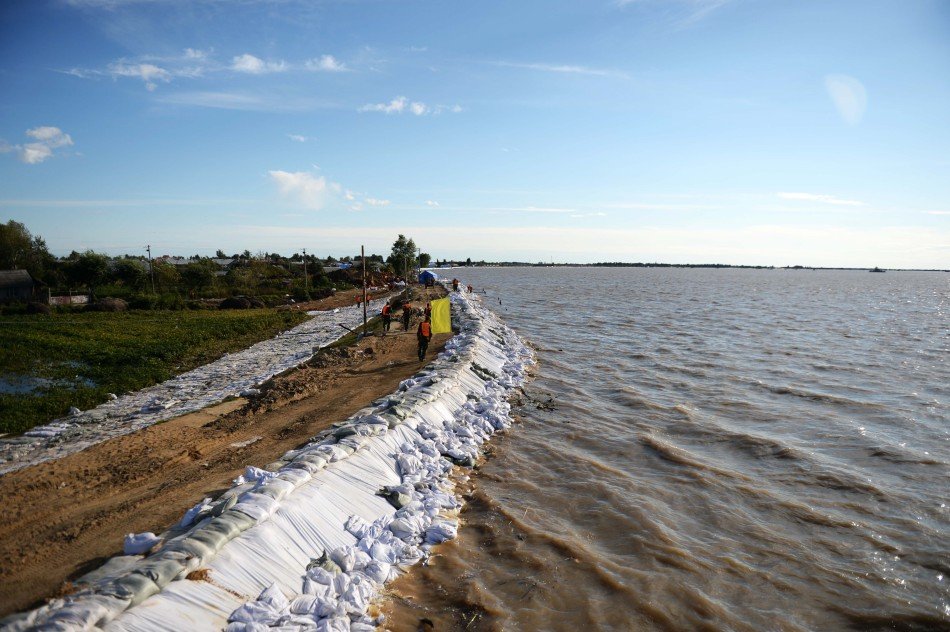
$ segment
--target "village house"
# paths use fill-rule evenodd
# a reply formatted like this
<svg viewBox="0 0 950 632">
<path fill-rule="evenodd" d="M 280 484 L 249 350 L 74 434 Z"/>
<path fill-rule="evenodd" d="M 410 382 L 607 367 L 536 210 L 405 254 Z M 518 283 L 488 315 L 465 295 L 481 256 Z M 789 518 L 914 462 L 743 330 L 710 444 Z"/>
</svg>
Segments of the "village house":
<svg viewBox="0 0 950 632">
<path fill-rule="evenodd" d="M 0 271 L 0 302 L 25 301 L 29 301 L 33 299 L 34 281 L 28 271 L 24 270 L 9 270 L 5 271 Z"/>
</svg>

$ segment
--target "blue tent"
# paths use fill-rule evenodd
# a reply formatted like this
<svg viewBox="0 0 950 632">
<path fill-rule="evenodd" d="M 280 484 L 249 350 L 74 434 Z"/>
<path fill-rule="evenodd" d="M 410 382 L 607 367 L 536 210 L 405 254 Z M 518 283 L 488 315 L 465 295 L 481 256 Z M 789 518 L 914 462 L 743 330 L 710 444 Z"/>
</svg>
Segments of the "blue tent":
<svg viewBox="0 0 950 632">
<path fill-rule="evenodd" d="M 433 272 L 429 270 L 425 270 L 419 274 L 418 281 L 423 284 L 430 283 L 434 283 L 438 281 L 438 276 Z"/>
</svg>

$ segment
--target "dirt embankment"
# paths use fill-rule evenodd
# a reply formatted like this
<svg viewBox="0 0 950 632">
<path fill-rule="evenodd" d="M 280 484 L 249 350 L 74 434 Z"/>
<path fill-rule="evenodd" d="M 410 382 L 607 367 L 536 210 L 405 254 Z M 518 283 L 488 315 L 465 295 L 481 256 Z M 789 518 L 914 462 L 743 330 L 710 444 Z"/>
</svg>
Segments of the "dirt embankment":
<svg viewBox="0 0 950 632">
<path fill-rule="evenodd" d="M 4 520 L 0 522 L 0 616 L 22 609 L 69 587 L 67 582 L 95 568 L 111 556 L 121 554 L 123 535 L 130 532 L 161 532 L 179 520 L 186 510 L 204 497 L 222 493 L 247 465 L 264 466 L 314 435 L 396 389 L 400 381 L 419 371 L 414 324 L 407 333 L 394 321 L 390 335 L 367 338 L 352 346 L 324 351 L 304 366 L 272 380 L 253 401 L 235 400 L 108 441 L 64 458 L 0 476 L 0 506 L 4 507 Z M 427 355 L 432 359 L 443 347 L 448 334 L 434 338 Z M 316 308 L 326 309 L 333 304 L 320 302 Z M 434 299 L 441 289 L 428 290 Z M 340 305 L 354 305 L 352 297 Z"/>
</svg>

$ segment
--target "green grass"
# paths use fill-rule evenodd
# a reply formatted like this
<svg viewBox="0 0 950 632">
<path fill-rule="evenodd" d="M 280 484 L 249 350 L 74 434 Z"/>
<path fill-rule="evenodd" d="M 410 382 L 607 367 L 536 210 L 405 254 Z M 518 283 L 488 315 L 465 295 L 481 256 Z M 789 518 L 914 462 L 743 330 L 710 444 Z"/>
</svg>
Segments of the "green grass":
<svg viewBox="0 0 950 632">
<path fill-rule="evenodd" d="M 302 322 L 306 317 L 303 313 L 261 309 L 249 310 L 161 312 L 85 313 L 0 317 L 0 389 L 7 383 L 38 378 L 48 380 L 43 387 L 28 393 L 0 393 L 0 432 L 17 433 L 65 415 L 72 405 L 84 410 L 105 402 L 109 393 L 119 394 L 144 388 L 219 358 L 224 353 L 242 349 Z"/>
</svg>

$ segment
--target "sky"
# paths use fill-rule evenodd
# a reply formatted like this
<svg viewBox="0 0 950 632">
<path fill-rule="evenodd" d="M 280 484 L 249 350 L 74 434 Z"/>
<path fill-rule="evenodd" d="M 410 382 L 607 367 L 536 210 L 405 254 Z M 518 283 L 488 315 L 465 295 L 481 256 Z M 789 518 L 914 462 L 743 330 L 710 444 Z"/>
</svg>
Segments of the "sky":
<svg viewBox="0 0 950 632">
<path fill-rule="evenodd" d="M 483 0 L 475 3 L 402 0 L 9 0 L 0 4 L 0 222 L 21 221 L 57 255 L 89 249 L 110 254 L 209 255 L 244 251 L 330 255 L 387 254 L 398 233 L 410 236 L 435 259 L 584 263 L 604 261 L 950 269 L 950 3 L 943 0 Z"/>
</svg>

